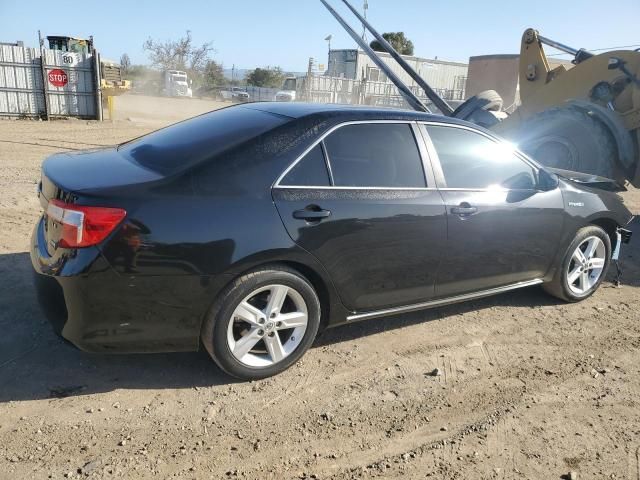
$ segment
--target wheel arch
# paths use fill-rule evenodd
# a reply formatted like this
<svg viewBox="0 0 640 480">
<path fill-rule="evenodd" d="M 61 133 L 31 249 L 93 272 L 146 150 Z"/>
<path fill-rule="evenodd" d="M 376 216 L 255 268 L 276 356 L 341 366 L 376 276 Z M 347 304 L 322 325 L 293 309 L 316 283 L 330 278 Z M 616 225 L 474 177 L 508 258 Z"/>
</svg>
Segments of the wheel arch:
<svg viewBox="0 0 640 480">
<path fill-rule="evenodd" d="M 610 239 L 612 252 L 616 249 L 617 239 L 616 231 L 619 226 L 617 222 L 613 219 L 609 217 L 600 216 L 590 220 L 590 224 L 597 226 L 601 228 L 606 232 Z"/>
<path fill-rule="evenodd" d="M 239 278 L 253 271 L 271 268 L 275 269 L 284 267 L 297 273 L 310 283 L 317 295 L 320 302 L 321 308 L 320 331 L 325 330 L 332 322 L 332 316 L 339 315 L 340 305 L 339 300 L 330 279 L 315 268 L 302 261 L 282 258 L 275 259 L 264 259 L 258 262 L 253 262 L 241 269 L 234 270 L 233 273 L 228 275 L 228 279 L 220 288 L 215 296 L 211 301 L 210 307 L 204 312 L 199 330 L 203 330 L 204 320 L 209 313 L 210 309 L 232 284 Z"/>
<path fill-rule="evenodd" d="M 329 324 L 332 312 L 332 300 L 327 283 L 321 274 L 320 274 L 313 268 L 303 263 L 291 260 L 282 260 L 277 262 L 264 265 L 267 266 L 284 266 L 297 272 L 310 283 L 316 292 L 320 302 L 321 308 L 320 331 L 324 330 Z"/>
</svg>

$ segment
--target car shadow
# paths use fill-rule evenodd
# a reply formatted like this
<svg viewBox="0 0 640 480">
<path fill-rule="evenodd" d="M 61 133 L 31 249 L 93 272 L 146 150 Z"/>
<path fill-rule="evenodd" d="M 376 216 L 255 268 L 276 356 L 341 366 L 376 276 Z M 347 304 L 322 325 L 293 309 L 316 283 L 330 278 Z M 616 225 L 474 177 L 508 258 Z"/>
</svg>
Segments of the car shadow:
<svg viewBox="0 0 640 480">
<path fill-rule="evenodd" d="M 0 403 L 12 401 L 73 396 L 104 392 L 122 388 L 146 389 L 191 388 L 235 383 L 234 379 L 225 374 L 213 363 L 205 352 L 135 355 L 131 354 L 115 355 L 88 354 L 80 351 L 56 335 L 40 309 L 32 283 L 32 268 L 28 253 L 0 255 L 0 374 Z"/>
<path fill-rule="evenodd" d="M 540 287 L 530 287 L 484 298 L 425 310 L 357 322 L 329 329 L 322 333 L 316 342 L 314 346 L 322 346 L 354 340 L 363 337 L 431 321 L 440 320 L 474 311 L 495 307 L 532 307 L 562 304 L 563 302 L 548 295 Z"/>
<path fill-rule="evenodd" d="M 23 400 L 55 398 L 106 392 L 118 389 L 183 389 L 232 384 L 238 382 L 225 374 L 212 362 L 204 351 L 194 353 L 101 355 L 81 352 L 55 335 L 40 309 L 32 285 L 32 270 L 28 253 L 0 255 L 0 387 L 0 403 Z M 316 341 L 314 347 L 340 343 L 399 328 L 493 307 L 507 306 L 530 307 L 559 304 L 558 301 L 544 293 L 541 288 L 534 287 L 469 302 L 347 325 L 325 331 Z M 622 255 L 624 271 L 623 286 L 640 287 L 640 243 L 635 238 L 631 245 L 626 245 Z M 615 269 L 611 268 L 608 281 L 615 279 Z M 640 236 L 637 221 L 634 225 L 635 236 Z M 607 282 L 606 288 L 615 288 Z"/>
</svg>

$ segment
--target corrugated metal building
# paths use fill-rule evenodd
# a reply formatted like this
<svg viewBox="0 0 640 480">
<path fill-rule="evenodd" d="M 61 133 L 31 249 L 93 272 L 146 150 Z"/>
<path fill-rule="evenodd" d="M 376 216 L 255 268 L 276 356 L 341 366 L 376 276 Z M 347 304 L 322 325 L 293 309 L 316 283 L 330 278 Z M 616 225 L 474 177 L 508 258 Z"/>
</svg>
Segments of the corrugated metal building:
<svg viewBox="0 0 640 480">
<path fill-rule="evenodd" d="M 404 60 L 435 90 L 447 99 L 463 99 L 468 69 L 468 65 L 464 63 L 422 58 L 413 56 L 403 56 Z M 350 79 L 378 82 L 389 82 L 386 76 L 373 62 L 364 51 L 353 49 L 338 49 L 329 51 L 327 69 L 325 74 L 332 77 L 342 77 Z M 409 86 L 417 85 L 387 52 L 377 52 L 378 56 Z"/>
</svg>

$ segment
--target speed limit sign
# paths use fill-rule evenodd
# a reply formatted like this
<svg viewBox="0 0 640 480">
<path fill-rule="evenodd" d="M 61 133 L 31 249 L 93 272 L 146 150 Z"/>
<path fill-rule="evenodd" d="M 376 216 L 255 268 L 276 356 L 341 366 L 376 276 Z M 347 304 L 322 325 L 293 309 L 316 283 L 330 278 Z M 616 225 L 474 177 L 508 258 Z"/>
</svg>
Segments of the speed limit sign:
<svg viewBox="0 0 640 480">
<path fill-rule="evenodd" d="M 68 66 L 74 66 L 77 62 L 76 56 L 72 54 L 68 53 L 64 53 L 62 56 L 62 61 L 63 65 Z"/>
</svg>

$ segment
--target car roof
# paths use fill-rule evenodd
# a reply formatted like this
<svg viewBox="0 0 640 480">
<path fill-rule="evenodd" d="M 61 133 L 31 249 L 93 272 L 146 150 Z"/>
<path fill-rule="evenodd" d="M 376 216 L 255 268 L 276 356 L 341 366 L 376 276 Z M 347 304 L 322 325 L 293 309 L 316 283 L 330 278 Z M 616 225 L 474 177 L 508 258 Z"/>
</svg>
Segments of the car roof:
<svg viewBox="0 0 640 480">
<path fill-rule="evenodd" d="M 366 106 L 360 105 L 331 104 L 293 102 L 256 102 L 242 105 L 242 107 L 294 118 L 300 118 L 308 116 L 317 115 L 328 117 L 334 116 L 339 117 L 345 117 L 369 119 L 375 118 L 384 119 L 398 119 L 447 122 L 456 123 L 467 123 L 457 121 L 439 114 L 432 114 L 405 109 Z"/>
</svg>

